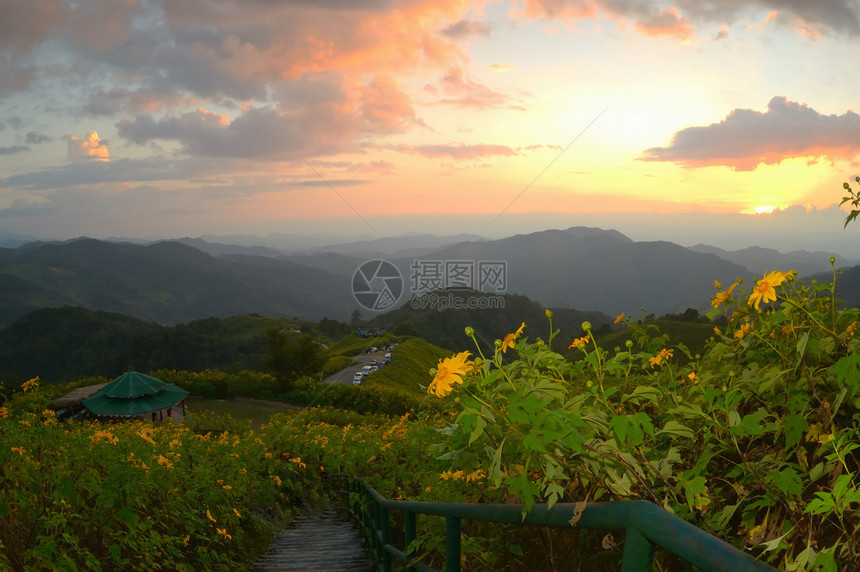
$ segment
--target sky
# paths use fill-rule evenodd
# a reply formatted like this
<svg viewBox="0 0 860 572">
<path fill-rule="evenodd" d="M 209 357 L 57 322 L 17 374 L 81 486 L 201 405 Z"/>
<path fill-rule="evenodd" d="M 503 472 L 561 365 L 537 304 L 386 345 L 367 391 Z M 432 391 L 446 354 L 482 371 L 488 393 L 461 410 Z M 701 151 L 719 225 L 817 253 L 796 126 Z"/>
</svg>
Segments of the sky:
<svg viewBox="0 0 860 572">
<path fill-rule="evenodd" d="M 499 236 L 578 225 L 617 229 L 636 240 L 670 240 L 686 245 L 706 243 L 733 249 L 755 244 L 781 249 L 821 249 L 860 259 L 860 223 L 843 230 L 842 183 L 860 174 L 860 1 L 854 0 L 525 0 L 517 1 L 409 0 L 4 0 L 0 5 L 0 232 L 59 239 L 79 236 L 161 238 L 206 235 L 340 233 L 346 235 L 389 236 L 410 232 Z"/>
</svg>

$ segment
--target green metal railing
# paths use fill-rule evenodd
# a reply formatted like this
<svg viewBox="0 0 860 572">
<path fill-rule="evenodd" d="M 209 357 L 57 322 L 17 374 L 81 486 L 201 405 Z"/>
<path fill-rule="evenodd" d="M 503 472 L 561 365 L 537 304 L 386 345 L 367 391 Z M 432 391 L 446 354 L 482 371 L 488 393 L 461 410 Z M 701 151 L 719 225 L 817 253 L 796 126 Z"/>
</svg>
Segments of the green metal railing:
<svg viewBox="0 0 860 572">
<path fill-rule="evenodd" d="M 349 498 L 349 509 L 368 537 L 372 555 L 380 572 L 390 572 L 393 557 L 407 565 L 407 569 L 422 572 L 437 572 L 425 564 L 412 562 L 413 556 L 405 552 L 412 541 L 416 539 L 416 514 L 444 516 L 446 525 L 445 572 L 460 572 L 460 523 L 461 519 L 537 526 L 626 531 L 621 566 L 621 572 L 642 572 L 651 571 L 655 549 L 658 545 L 705 572 L 731 571 L 737 572 L 774 571 L 773 567 L 752 557 L 735 547 L 675 516 L 659 506 L 644 500 L 566 504 L 558 503 L 549 508 L 545 505 L 534 505 L 523 520 L 523 505 L 413 502 L 387 499 L 361 480 L 347 475 L 331 475 L 347 479 Z M 404 546 L 401 550 L 391 544 L 391 511 L 403 512 L 403 528 Z"/>
</svg>

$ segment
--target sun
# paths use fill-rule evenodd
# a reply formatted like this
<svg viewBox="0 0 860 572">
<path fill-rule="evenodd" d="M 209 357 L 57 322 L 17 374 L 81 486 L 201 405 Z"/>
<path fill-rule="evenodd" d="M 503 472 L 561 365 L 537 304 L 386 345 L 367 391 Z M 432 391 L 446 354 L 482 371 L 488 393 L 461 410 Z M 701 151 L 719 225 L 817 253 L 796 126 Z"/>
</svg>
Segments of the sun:
<svg viewBox="0 0 860 572">
<path fill-rule="evenodd" d="M 777 207 L 766 205 L 761 205 L 759 206 L 753 206 L 753 214 L 771 214 Z"/>
</svg>

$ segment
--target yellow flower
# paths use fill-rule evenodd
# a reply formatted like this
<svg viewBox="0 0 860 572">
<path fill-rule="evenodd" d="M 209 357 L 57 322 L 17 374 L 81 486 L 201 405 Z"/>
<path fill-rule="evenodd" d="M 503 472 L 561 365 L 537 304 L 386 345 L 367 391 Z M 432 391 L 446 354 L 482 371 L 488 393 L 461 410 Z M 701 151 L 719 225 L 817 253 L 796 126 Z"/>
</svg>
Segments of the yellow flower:
<svg viewBox="0 0 860 572">
<path fill-rule="evenodd" d="M 166 467 L 171 470 L 174 466 L 172 462 L 169 459 L 162 455 L 158 455 L 155 459 L 158 464 Z"/>
<path fill-rule="evenodd" d="M 575 349 L 585 344 L 587 344 L 590 339 L 590 335 L 587 335 L 576 339 L 570 344 L 569 349 Z"/>
<path fill-rule="evenodd" d="M 505 353 L 508 348 L 514 349 L 515 345 L 515 341 L 521 334 L 525 326 L 524 321 L 519 328 L 515 333 L 509 334 L 506 335 L 499 349 L 504 353 Z"/>
<path fill-rule="evenodd" d="M 698 379 L 695 373 L 696 372 L 690 372 L 687 377 L 694 384 L 698 382 Z"/>
<path fill-rule="evenodd" d="M 232 486 L 230 485 L 223 485 L 223 487 L 222 488 L 226 490 L 232 490 Z"/>
<path fill-rule="evenodd" d="M 760 310 L 760 303 L 765 302 L 776 301 L 776 295 L 775 288 L 779 286 L 792 274 L 791 272 L 785 273 L 774 271 L 767 274 L 765 274 L 763 278 L 757 281 L 749 298 L 748 304 L 755 307 L 756 310 Z"/>
<path fill-rule="evenodd" d="M 235 515 L 239 518 L 241 518 L 241 515 L 239 511 L 235 508 L 233 508 L 233 511 Z"/>
<path fill-rule="evenodd" d="M 25 449 L 24 449 L 20 447 L 11 447 L 10 450 L 17 453 L 21 456 L 23 456 Z"/>
<path fill-rule="evenodd" d="M 8 418 L 8 409 L 5 407 L 0 407 L 0 419 L 4 419 Z"/>
<path fill-rule="evenodd" d="M 39 387 L 39 376 L 31 379 L 27 381 L 22 384 L 22 391 L 25 392 L 29 391 L 31 389 Z"/>
<path fill-rule="evenodd" d="M 752 328 L 751 324 L 745 323 L 740 326 L 740 329 L 734 332 L 734 337 L 741 339 L 749 332 Z"/>
<path fill-rule="evenodd" d="M 211 514 L 209 510 L 210 509 L 207 509 L 206 514 L 207 517 L 211 522 L 216 523 L 217 521 Z"/>
<path fill-rule="evenodd" d="M 114 444 L 118 444 L 118 438 L 108 431 L 104 430 L 99 430 L 94 433 L 90 438 L 92 442 L 105 441 Z"/>
<path fill-rule="evenodd" d="M 227 533 L 225 529 L 216 528 L 217 533 L 222 535 L 228 540 L 232 539 L 232 536 Z"/>
<path fill-rule="evenodd" d="M 619 324 L 620 323 L 624 320 L 625 315 L 623 312 L 617 316 L 614 322 L 615 324 Z"/>
<path fill-rule="evenodd" d="M 726 303 L 731 294 L 734 289 L 738 284 L 738 282 L 734 282 L 725 292 L 717 292 L 717 293 L 712 300 L 712 307 L 717 308 L 722 304 Z"/>
<path fill-rule="evenodd" d="M 184 546 L 187 546 L 189 541 L 190 541 L 190 535 L 186 535 L 186 536 L 184 540 Z"/>
<path fill-rule="evenodd" d="M 463 384 L 463 376 L 473 368 L 474 363 L 466 360 L 471 355 L 469 351 L 464 351 L 444 360 L 440 360 L 435 377 L 428 388 L 428 393 L 433 394 L 440 398 L 445 397 L 450 394 L 455 384 Z"/>
<path fill-rule="evenodd" d="M 670 358 L 674 356 L 674 351 L 669 349 L 663 348 L 655 357 L 649 358 L 651 368 L 661 365 Z"/>
</svg>

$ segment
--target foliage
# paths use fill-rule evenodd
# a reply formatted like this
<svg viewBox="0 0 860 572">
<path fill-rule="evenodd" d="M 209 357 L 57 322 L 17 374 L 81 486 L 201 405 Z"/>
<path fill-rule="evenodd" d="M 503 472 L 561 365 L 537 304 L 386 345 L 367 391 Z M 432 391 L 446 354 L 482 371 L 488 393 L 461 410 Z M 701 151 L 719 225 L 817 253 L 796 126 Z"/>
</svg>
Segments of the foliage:
<svg viewBox="0 0 860 572">
<path fill-rule="evenodd" d="M 365 338 L 359 337 L 354 331 L 329 346 L 326 352 L 328 356 L 354 356 L 363 353 L 373 347 L 381 347 L 384 343 L 395 341 L 396 338 L 393 335 L 386 333 L 379 337 L 373 338 Z"/>
<path fill-rule="evenodd" d="M 471 324 L 484 351 L 492 350 L 492 332 L 514 330 L 522 320 L 535 324 L 544 315 L 544 307 L 522 295 L 510 294 L 499 296 L 505 302 L 501 308 L 478 304 L 478 308 L 468 309 L 469 299 L 490 298 L 489 294 L 466 290 L 443 291 L 425 294 L 443 299 L 450 295 L 460 300 L 461 308 L 439 308 L 432 305 L 414 307 L 408 303 L 395 310 L 377 316 L 369 324 L 399 332 L 411 333 L 437 346 L 450 349 L 460 347 L 470 341 L 462 334 L 463 324 Z M 578 333 L 582 320 L 589 320 L 598 327 L 611 324 L 611 318 L 601 312 L 588 312 L 572 309 L 555 309 L 556 323 L 562 331 L 561 336 L 571 336 Z"/>
<path fill-rule="evenodd" d="M 197 372 L 161 369 L 150 372 L 150 375 L 167 383 L 175 384 L 196 396 L 216 398 L 227 398 L 239 396 L 252 397 L 263 399 L 272 399 L 279 390 L 279 384 L 276 378 L 270 374 L 251 371 L 244 371 L 233 373 L 209 369 Z"/>
<path fill-rule="evenodd" d="M 152 570 L 247 569 L 266 548 L 279 524 L 307 499 L 315 499 L 320 484 L 318 467 L 307 467 L 296 451 L 269 448 L 273 436 L 251 432 L 194 433 L 191 428 L 168 422 L 159 425 L 146 421 L 107 423 L 92 422 L 59 424 L 50 410 L 32 413 L 16 397 L 0 410 L 0 464 L 3 468 L 0 491 L 0 568 L 25 569 L 133 569 Z"/>
<path fill-rule="evenodd" d="M 268 318 L 256 315 L 235 316 L 228 318 L 209 318 L 172 326 L 166 326 L 114 313 L 66 306 L 62 308 L 43 308 L 23 316 L 0 332 L 0 368 L 6 382 L 18 384 L 38 374 L 47 383 L 69 382 L 84 376 L 101 375 L 112 379 L 132 366 L 139 371 L 159 369 L 199 370 L 216 369 L 232 372 L 251 369 L 262 370 L 267 352 L 266 329 L 272 327 L 292 327 L 293 322 L 282 318 Z"/>
<path fill-rule="evenodd" d="M 279 381 L 279 390 L 284 391 L 291 389 L 294 383 L 302 376 L 317 375 L 321 372 L 324 361 L 321 347 L 310 335 L 303 334 L 295 341 L 290 333 L 276 328 L 269 328 L 267 333 L 269 355 L 265 363 Z"/>
<path fill-rule="evenodd" d="M 443 349 L 418 338 L 410 338 L 397 345 L 392 354 L 392 359 L 391 363 L 374 372 L 363 382 L 362 387 L 381 387 L 396 388 L 417 397 L 423 397 L 425 392 L 421 385 L 426 381 L 426 375 L 430 368 L 434 367 L 439 360 L 450 353 Z"/>
<path fill-rule="evenodd" d="M 442 452 L 453 470 L 485 472 L 491 484 L 523 503 L 647 498 L 785 570 L 855 568 L 860 565 L 855 509 L 860 498 L 857 449 L 860 430 L 856 408 L 860 403 L 860 341 L 855 336 L 860 310 L 835 308 L 834 284 L 801 284 L 789 273 L 769 273 L 744 295 L 742 283 L 716 294 L 712 318 L 725 311 L 729 325 L 716 331 L 702 356 L 692 356 L 684 345 L 670 346 L 663 336 L 650 336 L 648 324 L 630 324 L 630 339 L 613 353 L 595 344 L 591 324 L 582 324 L 586 335 L 570 344 L 580 357 L 570 362 L 553 349 L 552 318 L 545 342 L 510 334 L 492 354 L 476 356 L 473 370 L 452 386 L 459 413 L 445 431 L 449 439 Z"/>
<path fill-rule="evenodd" d="M 860 213 L 860 191 L 856 192 L 851 187 L 848 182 L 843 183 L 843 188 L 848 192 L 848 196 L 844 196 L 840 204 L 841 205 L 848 203 L 853 207 L 846 219 L 844 223 L 845 228 L 848 224 L 856 219 Z M 856 183 L 860 183 L 860 176 L 856 176 L 855 181 Z"/>
</svg>

